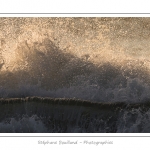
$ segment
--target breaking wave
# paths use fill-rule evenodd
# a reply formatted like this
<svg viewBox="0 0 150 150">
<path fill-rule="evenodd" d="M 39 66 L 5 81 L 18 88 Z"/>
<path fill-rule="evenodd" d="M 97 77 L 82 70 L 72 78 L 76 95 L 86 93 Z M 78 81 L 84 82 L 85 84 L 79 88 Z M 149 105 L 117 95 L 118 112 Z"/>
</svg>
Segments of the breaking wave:
<svg viewBox="0 0 150 150">
<path fill-rule="evenodd" d="M 48 52 L 47 54 L 36 52 L 36 50 L 32 50 L 36 53 L 29 53 L 26 61 L 28 64 L 26 69 L 22 70 L 17 69 L 12 71 L 1 71 L 0 78 L 1 78 L 0 85 L 0 97 L 15 97 L 38 96 L 61 97 L 65 97 L 72 98 L 72 97 L 90 100 L 99 101 L 127 101 L 132 102 L 143 101 L 150 97 L 149 90 L 150 90 L 149 71 L 147 67 L 140 65 L 145 62 L 134 60 L 136 61 L 129 61 L 122 66 L 119 65 L 115 66 L 109 62 L 101 64 L 100 66 L 95 65 L 90 62 L 80 59 L 70 54 L 65 54 L 60 51 L 55 47 L 54 52 Z M 18 61 L 17 65 L 20 66 Z M 24 58 L 22 61 L 25 62 Z M 51 41 L 48 42 L 51 44 Z"/>
<path fill-rule="evenodd" d="M 150 72 L 149 67 L 150 63 L 148 58 L 149 54 L 148 48 L 149 44 L 148 39 L 148 18 L 1 18 L 1 43 L 0 56 L 1 60 L 0 83 L 0 97 L 17 97 L 36 96 L 63 97 L 72 98 L 72 97 L 96 101 L 127 101 L 132 102 L 143 101 L 150 97 L 149 91 L 150 89 L 150 80 L 149 76 Z"/>
<path fill-rule="evenodd" d="M 150 96 L 150 60 L 149 62 L 150 52 L 149 50 L 150 46 L 149 38 L 150 30 L 150 18 L 0 18 L 0 98 L 22 98 L 36 96 L 41 97 L 81 99 L 91 102 L 102 103 L 110 102 L 112 104 L 117 102 L 120 103 L 134 104 L 141 103 L 141 104 L 149 102 Z M 78 114 L 83 122 L 79 121 L 76 126 L 76 130 L 60 128 L 54 129 L 54 125 L 49 131 L 38 114 L 23 116 L 18 121 L 16 117 L 10 116 L 8 122 L 1 119 L 0 126 L 0 132 L 21 132 L 22 129 L 25 132 L 111 132 L 149 132 L 149 125 L 145 128 L 143 128 L 144 123 L 148 123 L 149 117 L 149 110 L 143 113 L 138 108 L 133 111 L 125 109 L 122 113 L 117 111 L 118 116 L 114 118 L 117 123 L 115 125 L 113 120 L 109 125 L 109 120 L 103 122 L 103 118 L 99 117 L 94 121 L 92 116 L 88 122 L 88 116 L 84 122 L 82 113 Z M 25 121 L 30 126 L 36 124 L 34 128 L 27 127 L 24 123 Z M 88 124 L 88 129 L 82 125 Z M 71 108 L 66 106 L 67 111 Z M 117 121 L 119 117 L 122 121 Z M 136 116 L 137 119 L 131 116 Z M 127 124 L 128 120 L 131 123 Z M 21 131 L 17 129 L 22 128 Z M 107 113 L 102 111 L 103 114 Z M 112 131 L 110 127 L 112 125 Z M 102 128 L 97 128 L 101 126 Z"/>
</svg>

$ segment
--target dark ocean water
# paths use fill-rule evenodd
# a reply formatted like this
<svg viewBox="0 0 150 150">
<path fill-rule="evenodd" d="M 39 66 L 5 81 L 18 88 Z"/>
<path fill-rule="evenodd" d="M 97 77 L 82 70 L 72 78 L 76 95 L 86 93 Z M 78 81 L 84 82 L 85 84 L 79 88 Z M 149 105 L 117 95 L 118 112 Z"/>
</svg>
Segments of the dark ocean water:
<svg viewBox="0 0 150 150">
<path fill-rule="evenodd" d="M 82 105 L 76 106 L 68 104 L 61 105 L 57 104 L 40 105 L 41 102 L 23 102 L 18 104 L 15 100 L 13 104 L 1 104 L 1 113 L 0 132 L 92 132 L 150 132 L 149 121 L 149 105 L 145 106 L 149 103 L 150 95 L 150 62 L 149 58 L 150 54 L 150 44 L 149 40 L 150 30 L 150 18 L 0 18 L 0 96 L 5 102 L 5 99 L 32 97 L 32 96 L 43 97 L 71 99 L 80 99 L 80 102 L 89 101 L 83 104 L 92 103 L 96 104 L 88 107 Z M 101 107 L 95 107 L 100 104 L 110 103 L 109 108 L 117 103 L 117 107 L 112 110 Z M 119 106 L 120 103 L 125 105 L 125 107 Z M 128 109 L 132 105 L 135 107 Z"/>
<path fill-rule="evenodd" d="M 40 133 L 38 132 L 47 133 L 149 133 L 149 129 L 150 127 L 149 123 L 150 119 L 150 113 L 149 109 L 150 105 L 150 102 L 143 103 L 129 104 L 124 102 L 106 103 L 94 102 L 77 99 L 47 98 L 33 97 L 26 97 L 28 98 L 0 99 L 0 107 L 1 111 L 0 118 L 0 132 L 12 133 Z"/>
</svg>

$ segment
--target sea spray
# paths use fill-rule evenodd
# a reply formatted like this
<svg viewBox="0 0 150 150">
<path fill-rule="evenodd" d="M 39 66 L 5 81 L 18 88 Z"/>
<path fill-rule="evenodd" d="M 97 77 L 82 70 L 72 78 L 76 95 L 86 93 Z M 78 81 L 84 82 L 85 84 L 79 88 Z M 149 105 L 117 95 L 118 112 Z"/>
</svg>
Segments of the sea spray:
<svg viewBox="0 0 150 150">
<path fill-rule="evenodd" d="M 149 110 L 150 88 L 150 60 L 149 62 L 150 52 L 149 50 L 150 46 L 149 38 L 150 30 L 150 18 L 107 18 L 100 17 L 92 18 L 41 18 L 19 18 L 0 18 L 0 111 L 0 132 L 51 132 L 62 133 L 71 132 L 84 133 L 88 132 L 92 133 L 107 132 L 150 132 L 149 122 L 150 114 Z"/>
<path fill-rule="evenodd" d="M 150 64 L 149 59 L 149 29 L 149 18 L 0 18 L 1 27 L 0 28 L 0 75 L 0 97 L 16 97 L 39 96 L 57 98 L 55 97 L 77 98 L 95 101 L 108 102 L 121 101 L 136 102 L 140 102 L 150 98 L 149 92 L 150 88 L 150 81 L 149 76 L 150 72 L 149 68 Z"/>
</svg>

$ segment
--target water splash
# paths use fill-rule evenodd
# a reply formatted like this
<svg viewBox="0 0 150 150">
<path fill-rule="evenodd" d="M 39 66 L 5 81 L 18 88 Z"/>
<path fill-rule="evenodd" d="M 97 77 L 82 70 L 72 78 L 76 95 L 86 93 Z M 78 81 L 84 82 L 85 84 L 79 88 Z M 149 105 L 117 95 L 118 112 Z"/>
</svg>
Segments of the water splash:
<svg viewBox="0 0 150 150">
<path fill-rule="evenodd" d="M 149 76 L 150 72 L 149 51 L 149 18 L 0 18 L 0 42 L 0 97 L 15 97 L 38 96 L 61 97 L 73 97 L 95 101 L 126 101 L 131 102 L 144 101 L 150 97 L 149 93 L 150 87 L 150 80 Z"/>
</svg>

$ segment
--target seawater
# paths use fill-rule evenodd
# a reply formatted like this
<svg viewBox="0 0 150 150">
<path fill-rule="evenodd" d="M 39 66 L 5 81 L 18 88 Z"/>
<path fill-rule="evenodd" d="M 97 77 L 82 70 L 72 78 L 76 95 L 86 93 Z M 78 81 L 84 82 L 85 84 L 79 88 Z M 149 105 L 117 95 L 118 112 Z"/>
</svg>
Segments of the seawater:
<svg viewBox="0 0 150 150">
<path fill-rule="evenodd" d="M 150 44 L 149 40 L 150 28 L 150 18 L 81 18 L 31 18 L 18 18 L 0 18 L 0 98 L 22 98 L 34 96 L 57 98 L 72 98 L 86 100 L 93 102 L 108 102 L 112 103 L 116 102 L 133 103 L 144 103 L 149 101 L 150 95 L 150 63 L 149 59 L 150 53 Z M 129 128 L 128 126 L 126 118 L 130 118 L 130 112 L 124 112 L 122 117 L 123 121 L 117 124 L 121 126 L 114 132 L 149 132 L 149 127 L 148 122 L 146 129 L 137 130 L 133 122 Z M 149 117 L 149 110 L 142 114 L 139 108 L 134 111 L 136 118 L 136 126 L 141 123 L 141 119 L 145 123 L 149 119 L 143 119 Z M 28 124 L 35 122 L 36 115 L 28 117 Z M 16 123 L 21 126 L 25 119 L 24 117 Z M 46 132 L 45 126 L 39 132 Z M 89 130 L 92 132 L 99 132 L 101 130 Z M 8 122 L 12 123 L 16 121 L 16 118 Z M 107 132 L 106 131 L 107 127 L 105 127 L 101 132 Z M 41 120 L 37 125 L 42 126 Z M 71 130 L 66 130 L 66 132 L 74 132 Z M 38 132 L 35 128 L 32 132 Z M 0 131 L 5 131 L 3 127 Z M 81 132 L 81 129 L 75 131 Z M 107 130 L 109 132 L 113 132 L 112 130 Z M 9 124 L 5 127 L 13 125 Z M 1 123 L 2 127 L 4 122 Z"/>
</svg>

